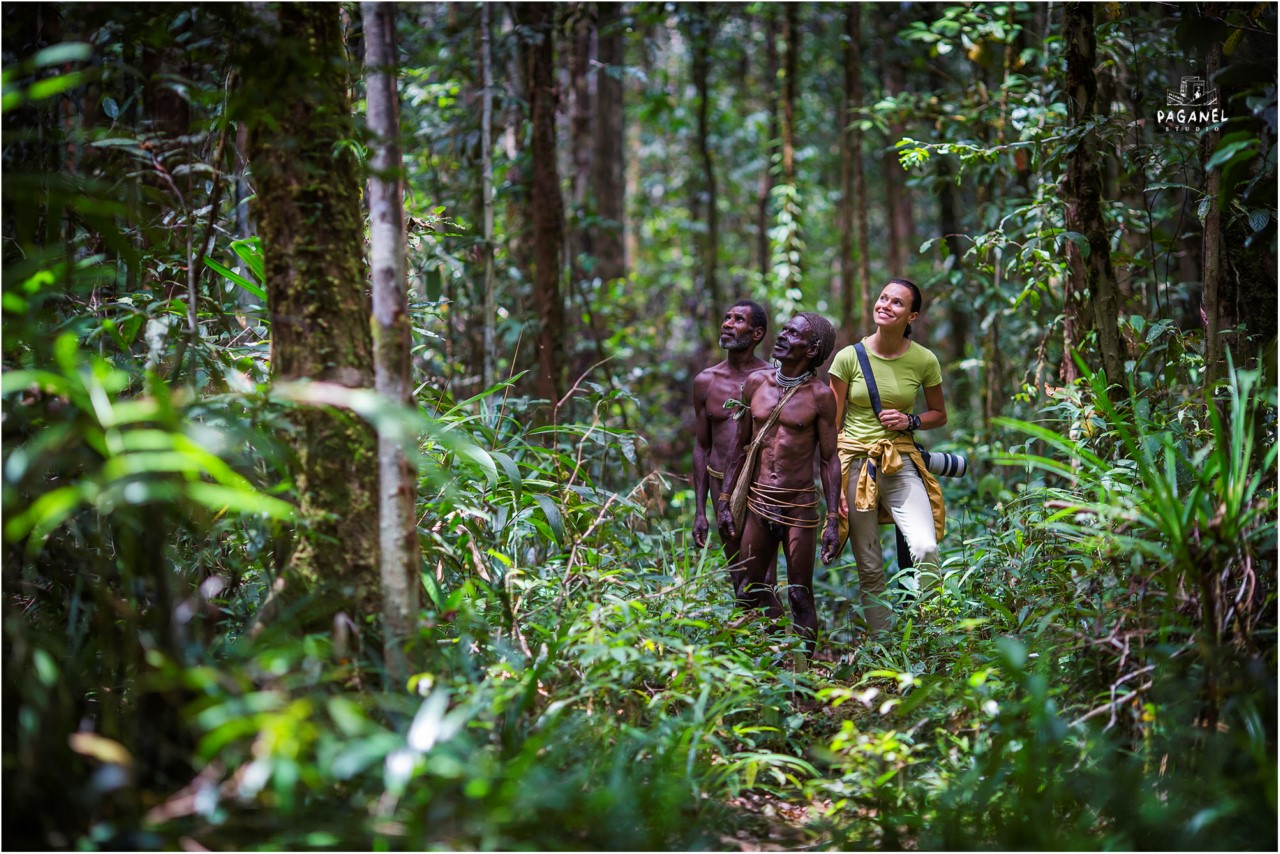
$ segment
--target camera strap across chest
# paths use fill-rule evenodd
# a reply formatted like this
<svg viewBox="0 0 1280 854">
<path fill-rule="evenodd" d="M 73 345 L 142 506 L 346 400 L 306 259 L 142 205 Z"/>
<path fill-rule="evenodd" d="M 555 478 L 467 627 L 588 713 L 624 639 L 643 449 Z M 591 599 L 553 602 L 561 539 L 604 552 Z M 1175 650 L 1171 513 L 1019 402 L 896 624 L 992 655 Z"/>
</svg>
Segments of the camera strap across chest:
<svg viewBox="0 0 1280 854">
<path fill-rule="evenodd" d="M 874 414 L 879 417 L 882 410 L 882 404 L 875 378 L 865 346 L 862 341 L 858 341 L 854 346 Z M 895 524 L 895 532 L 899 565 L 900 569 L 905 569 L 915 566 L 910 550 L 900 529 Z M 877 470 L 873 460 L 867 459 L 865 463 L 868 468 L 869 475 L 873 478 L 877 478 Z"/>
</svg>

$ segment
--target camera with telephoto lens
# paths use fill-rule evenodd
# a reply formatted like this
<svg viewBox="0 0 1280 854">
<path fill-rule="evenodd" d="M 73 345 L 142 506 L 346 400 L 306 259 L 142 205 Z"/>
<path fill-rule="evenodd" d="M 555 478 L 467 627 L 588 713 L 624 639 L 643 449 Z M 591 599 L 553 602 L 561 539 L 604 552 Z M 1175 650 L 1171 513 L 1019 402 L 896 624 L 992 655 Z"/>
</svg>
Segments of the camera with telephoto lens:
<svg viewBox="0 0 1280 854">
<path fill-rule="evenodd" d="M 936 476 L 947 477 L 961 477 L 965 475 L 967 470 L 967 461 L 965 457 L 959 454 L 943 452 L 929 452 L 921 450 L 921 455 L 928 471 Z"/>
</svg>

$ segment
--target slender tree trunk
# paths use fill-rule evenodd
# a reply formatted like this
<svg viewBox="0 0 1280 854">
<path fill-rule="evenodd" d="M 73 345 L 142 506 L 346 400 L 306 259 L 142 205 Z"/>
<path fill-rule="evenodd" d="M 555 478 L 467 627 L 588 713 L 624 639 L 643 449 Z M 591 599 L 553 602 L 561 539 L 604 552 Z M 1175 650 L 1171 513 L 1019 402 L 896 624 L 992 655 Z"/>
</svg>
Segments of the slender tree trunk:
<svg viewBox="0 0 1280 854">
<path fill-rule="evenodd" d="M 950 161 L 945 157 L 940 157 L 937 166 L 939 181 L 939 215 L 940 233 L 953 260 L 953 271 L 962 269 L 964 248 L 960 240 L 960 226 L 956 202 L 957 193 Z M 970 314 L 962 300 L 951 300 L 949 316 L 951 336 L 948 343 L 951 355 L 956 359 L 963 358 L 967 344 Z"/>
<path fill-rule="evenodd" d="M 361 4 L 366 60 L 368 126 L 373 137 L 368 196 L 371 222 L 369 254 L 373 286 L 373 351 L 377 393 L 388 400 L 403 406 L 411 405 L 410 376 L 411 339 L 407 300 L 402 158 L 399 143 L 399 105 L 396 78 L 395 4 L 388 2 L 365 2 Z M 384 636 L 384 661 L 391 685 L 401 684 L 408 675 L 405 645 L 415 632 L 418 607 L 420 556 L 415 514 L 416 478 L 402 444 L 405 437 L 384 429 L 378 439 L 380 551 Z"/>
<path fill-rule="evenodd" d="M 782 243 L 778 248 L 778 257 L 784 263 L 777 284 L 784 293 L 793 294 L 802 287 L 803 247 L 801 233 L 802 208 L 800 204 L 795 169 L 795 108 L 799 45 L 798 11 L 800 4 L 786 4 L 783 36 L 784 50 L 781 101 L 781 161 L 782 181 L 788 193 L 776 215 L 784 231 Z"/>
<path fill-rule="evenodd" d="M 1101 180 L 1097 134 L 1093 131 L 1085 136 L 1069 155 L 1064 186 L 1066 229 L 1083 235 L 1089 246 L 1087 258 L 1073 240 L 1066 247 L 1073 295 L 1086 294 L 1092 309 L 1092 320 L 1108 381 L 1124 388 L 1123 357 L 1118 326 L 1119 308 L 1108 237 L 1102 211 Z M 1078 128 L 1097 116 L 1097 81 L 1094 71 L 1096 48 L 1092 6 L 1084 3 L 1067 3 L 1064 30 L 1067 47 L 1067 91 L 1072 123 Z"/>
<path fill-rule="evenodd" d="M 765 23 L 765 74 L 763 90 L 763 97 L 769 116 L 764 167 L 761 173 L 757 207 L 757 252 L 762 281 L 767 281 L 770 275 L 772 251 L 769 233 L 772 220 L 771 209 L 772 192 L 775 185 L 774 159 L 779 134 L 778 123 L 778 108 L 775 90 L 778 71 L 776 7 L 767 4 L 764 11 Z"/>
<path fill-rule="evenodd" d="M 697 115 L 697 144 L 702 170 L 701 180 L 696 182 L 694 211 L 704 212 L 705 228 L 700 251 L 701 286 L 698 291 L 707 297 L 698 301 L 703 349 L 708 351 L 715 344 L 705 337 L 716 332 L 715 320 L 723 309 L 717 274 L 718 234 L 717 186 L 713 160 L 709 143 L 709 109 L 711 96 L 709 88 L 709 56 L 714 24 L 706 12 L 706 6 L 696 6 L 691 23 L 693 48 L 692 75 L 698 100 Z"/>
<path fill-rule="evenodd" d="M 526 96 L 531 116 L 531 174 L 529 184 L 529 219 L 532 224 L 532 276 L 539 328 L 536 345 L 538 359 L 537 384 L 538 394 L 554 405 L 560 398 L 563 382 L 564 305 L 560 282 L 564 245 L 564 209 L 558 177 L 555 123 L 556 99 L 554 41 L 554 3 L 529 3 L 512 6 L 518 23 L 532 33 L 531 40 L 521 43 L 525 67 Z"/>
<path fill-rule="evenodd" d="M 570 279 L 577 285 L 587 274 L 586 264 L 593 252 L 591 229 L 585 225 L 593 209 L 590 190 L 592 175 L 592 118 L 593 108 L 590 90 L 590 79 L 594 22 L 590 3 L 574 3 L 572 14 L 572 36 L 569 63 L 570 111 L 570 146 L 572 166 L 572 197 Z"/>
<path fill-rule="evenodd" d="M 251 121 L 249 156 L 255 185 L 271 321 L 271 366 L 275 381 L 314 380 L 357 389 L 373 386 L 369 303 L 366 297 L 359 182 L 354 154 L 340 142 L 356 137 L 337 5 L 280 4 L 273 15 L 259 17 L 262 41 L 246 38 L 240 72 L 246 88 L 267 98 Z M 371 428 L 360 420 L 311 406 L 294 415 L 300 526 L 285 565 L 285 595 L 292 598 L 309 589 L 319 594 L 305 625 L 325 624 L 341 609 L 351 609 L 356 626 L 379 612 L 378 579 L 379 554 L 376 439 Z"/>
<path fill-rule="evenodd" d="M 493 73 L 492 60 L 492 25 L 490 4 L 481 4 L 481 58 L 482 98 L 481 134 L 482 179 L 482 246 L 484 273 L 483 328 L 483 350 L 482 373 L 484 388 L 492 387 L 496 379 L 496 292 L 494 262 L 494 210 L 492 102 Z"/>
<path fill-rule="evenodd" d="M 795 80 L 798 62 L 798 47 L 797 4 L 787 4 L 784 16 L 784 30 L 783 39 L 785 53 L 781 100 L 781 123 L 782 171 L 784 183 L 795 186 L 795 175 L 794 151 L 795 147 L 795 105 L 796 89 Z"/>
<path fill-rule="evenodd" d="M 870 249 L 865 173 L 863 158 L 863 132 L 860 127 L 855 127 L 852 133 L 851 147 L 852 187 L 858 258 L 858 276 L 861 310 L 862 330 L 871 330 L 873 322 L 871 314 Z M 851 62 L 859 72 L 854 74 L 851 81 L 851 100 L 854 108 L 860 110 L 863 105 L 863 94 L 861 72 L 861 4 L 854 3 L 849 6 L 850 26 Z"/>
<path fill-rule="evenodd" d="M 838 329 L 853 336 L 855 309 L 854 296 L 857 278 L 853 269 L 853 198 L 852 179 L 853 161 L 852 142 L 853 132 L 850 127 L 857 104 L 854 99 L 854 92 L 860 72 L 856 40 L 860 13 L 858 4 L 850 4 L 846 7 L 844 19 L 844 43 L 843 47 L 844 95 L 840 103 L 839 115 L 840 151 L 841 156 L 840 177 L 841 200 L 839 207 L 840 238 L 838 260 L 841 282 L 841 311 Z"/>
<path fill-rule="evenodd" d="M 1225 361 L 1222 337 L 1223 325 L 1223 232 L 1222 215 L 1218 202 L 1221 186 L 1221 168 L 1206 170 L 1206 197 L 1209 201 L 1202 232 L 1202 316 L 1205 332 L 1205 360 L 1207 385 L 1225 376 Z M 1222 46 L 1220 42 L 1214 42 L 1207 55 L 1205 79 L 1211 81 L 1221 66 Z M 1201 142 L 1201 163 L 1207 163 L 1221 138 L 1218 130 L 1208 130 Z"/>
<path fill-rule="evenodd" d="M 624 64 L 623 23 L 620 3 L 598 3 L 597 49 L 599 68 L 596 89 L 595 157 L 593 163 L 595 178 L 597 212 L 599 219 L 595 240 L 599 276 L 606 282 L 626 275 L 624 232 L 625 213 L 624 110 L 624 90 L 621 76 Z"/>
</svg>

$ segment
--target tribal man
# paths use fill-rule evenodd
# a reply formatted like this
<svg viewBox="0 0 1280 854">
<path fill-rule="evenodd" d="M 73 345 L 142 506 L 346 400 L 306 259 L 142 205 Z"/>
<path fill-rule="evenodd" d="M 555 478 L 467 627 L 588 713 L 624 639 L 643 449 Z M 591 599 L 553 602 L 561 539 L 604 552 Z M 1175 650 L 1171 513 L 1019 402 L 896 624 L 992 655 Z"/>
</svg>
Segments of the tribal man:
<svg viewBox="0 0 1280 854">
<path fill-rule="evenodd" d="M 827 565 L 836 557 L 840 468 L 837 452 L 836 401 L 829 387 L 814 376 L 832 352 L 836 333 L 830 322 L 819 314 L 806 312 L 795 315 L 778 334 L 773 349 L 776 370 L 755 372 L 747 379 L 742 395 L 749 414 L 742 419 L 725 478 L 725 488 L 717 500 L 717 519 L 731 536 L 740 535 L 741 585 L 735 585 L 736 600 L 745 607 L 763 609 L 772 620 L 782 615 L 782 606 L 776 590 L 766 574 L 781 544 L 786 558 L 788 595 L 793 621 L 805 638 L 808 658 L 816 651 L 817 617 L 812 586 L 817 532 L 822 527 L 822 561 Z M 747 503 L 741 531 L 736 531 L 730 500 L 739 479 L 746 477 Z M 825 525 L 820 521 L 813 472 L 815 449 L 819 457 L 819 474 L 828 511 Z"/>
<path fill-rule="evenodd" d="M 721 325 L 719 344 L 726 352 L 726 359 L 702 371 L 695 378 L 693 388 L 695 439 L 693 458 L 693 480 L 695 500 L 694 542 L 700 549 L 706 546 L 709 527 L 705 509 L 708 493 L 715 497 L 723 490 L 723 472 L 732 452 L 738 420 L 745 411 L 738 403 L 747 377 L 757 371 L 771 368 L 769 364 L 755 355 L 756 348 L 767 332 L 767 314 L 761 305 L 748 300 L 739 300 L 725 311 Z M 717 528 L 736 591 L 738 539 L 729 537 L 722 525 Z M 770 575 L 770 584 L 776 574 L 775 569 Z"/>
</svg>

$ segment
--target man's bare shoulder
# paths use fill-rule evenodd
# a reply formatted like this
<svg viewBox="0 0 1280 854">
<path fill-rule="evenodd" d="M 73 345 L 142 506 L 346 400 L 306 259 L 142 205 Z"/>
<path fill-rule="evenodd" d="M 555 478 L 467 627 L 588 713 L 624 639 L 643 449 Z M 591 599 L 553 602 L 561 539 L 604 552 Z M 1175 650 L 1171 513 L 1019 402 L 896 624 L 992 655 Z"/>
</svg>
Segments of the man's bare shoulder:
<svg viewBox="0 0 1280 854">
<path fill-rule="evenodd" d="M 827 384 L 814 381 L 807 383 L 810 387 L 814 402 L 820 411 L 825 412 L 829 411 L 833 413 L 835 412 L 837 400 L 834 393 Z"/>
<path fill-rule="evenodd" d="M 744 388 L 747 393 L 752 392 L 768 381 L 770 376 L 768 372 L 763 370 L 756 370 L 748 374 L 744 382 Z"/>
<path fill-rule="evenodd" d="M 725 369 L 727 362 L 722 362 L 704 369 L 694 376 L 693 391 L 695 399 L 701 399 L 706 398 L 717 383 L 723 381 L 727 376 Z"/>
</svg>

